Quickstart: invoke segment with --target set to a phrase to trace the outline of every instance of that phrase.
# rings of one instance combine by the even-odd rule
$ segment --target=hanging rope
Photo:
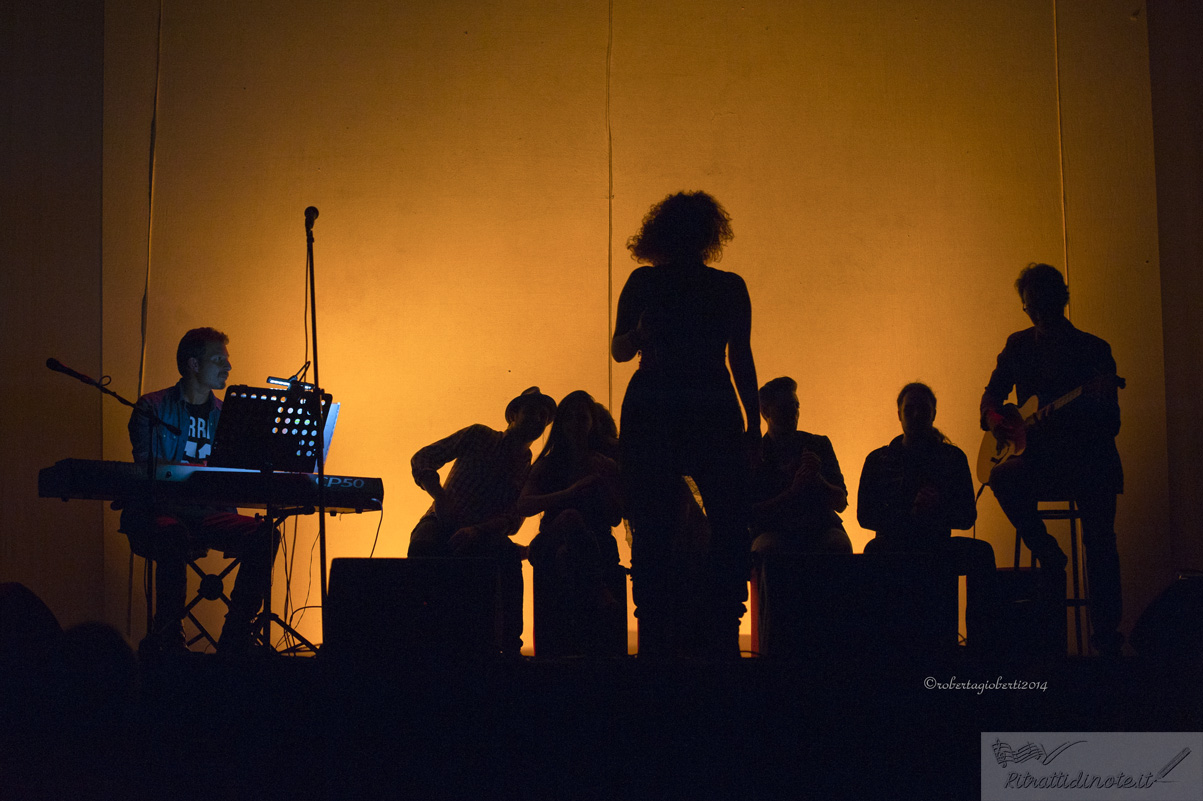
[[[152,257],[154,197],[156,165],[157,114],[161,89],[161,67],[164,0],[160,0],[157,29],[155,76],[155,88],[153,98],[149,146],[147,240],[144,285],[141,308],[140,332],[141,336],[140,359],[138,379],[138,397],[143,394],[145,387],[145,369],[147,352],[148,312]]]
[[[607,338],[605,348],[605,356],[607,367],[607,384],[608,408],[614,413],[613,361],[610,355],[610,343],[613,338],[614,315],[613,292],[613,203],[614,195],[613,144],[611,122],[611,76],[613,33],[613,0],[609,0],[606,57],[605,121],[607,141],[608,180],[607,195],[608,230],[607,235]]]
[[[1067,286],[1070,282],[1070,268],[1068,254],[1067,204],[1066,197],[1061,98],[1061,75],[1059,53],[1059,36],[1057,6],[1056,0],[1053,1],[1053,22],[1057,125],[1060,202],[1063,252],[1062,260],[1065,279]],[[1066,309],[1066,315],[1071,321],[1072,299],[1071,294],[1071,303]]]
[[[157,24],[155,76],[155,87],[153,95],[149,142],[147,230],[144,287],[140,312],[140,344],[137,386],[137,396],[141,398],[145,388],[147,346],[149,293],[150,289],[156,156],[157,114],[161,89],[162,34],[165,0],[160,0]],[[132,634],[132,596],[134,561],[131,552],[127,582],[126,635]],[[149,595],[151,563],[148,559],[144,564],[144,585]]]

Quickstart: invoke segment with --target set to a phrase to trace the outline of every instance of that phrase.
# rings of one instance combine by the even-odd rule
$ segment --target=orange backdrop
[[[761,381],[788,374],[800,383],[803,428],[830,435],[853,496],[845,521],[857,551],[871,535],[857,527],[855,490],[864,456],[899,432],[893,398],[902,383],[924,379],[939,395],[938,425],[973,457],[978,443],[977,400],[1006,334],[1027,324],[1011,285],[1023,264],[1044,260],[1068,269],[1074,323],[1109,340],[1127,382],[1121,450],[1130,479],[1118,522],[1129,613],[1139,613],[1170,567],[1162,539],[1166,477],[1160,311],[1146,33],[1128,4],[1113,2],[756,2],[426,2],[166,4],[161,47],[153,222],[148,242],[146,157],[156,85],[156,2],[144,0],[106,7],[103,366],[121,392],[137,392],[139,311],[148,247],[150,255],[146,391],[175,381],[174,346],[184,329],[211,324],[229,333],[235,384],[293,373],[305,359],[303,208],[319,207],[315,238],[322,385],[344,404],[327,471],[384,477],[386,514],[343,517],[328,526],[330,557],[405,555],[409,532],[429,502],[409,476],[408,459],[417,448],[474,421],[502,427],[505,401],[532,383],[557,398],[583,388],[617,410],[633,366],[609,363],[608,328],[619,290],[633,266],[623,246],[649,205],[673,190],[706,189],[727,206],[736,234],[720,266],[745,276],[754,308],[753,348]],[[111,518],[106,533],[106,618],[125,620],[127,550]],[[313,521],[302,521],[296,539],[292,600],[317,597]],[[977,531],[1008,564],[1013,533],[986,492]],[[105,458],[128,458],[124,412],[110,405],[105,417]],[[313,610],[299,624],[312,637],[321,617]]]

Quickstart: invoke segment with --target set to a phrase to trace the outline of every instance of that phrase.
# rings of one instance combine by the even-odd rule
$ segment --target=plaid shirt
[[[510,536],[517,532],[524,520],[516,511],[516,502],[530,472],[532,455],[530,448],[505,441],[503,433],[478,424],[462,429],[447,437],[419,450],[410,461],[416,482],[418,472],[427,469],[439,469],[454,459],[454,464],[443,486],[446,496],[446,514],[451,519],[440,522],[455,528],[489,523],[498,527],[499,533]],[[423,518],[436,516],[433,504]]]

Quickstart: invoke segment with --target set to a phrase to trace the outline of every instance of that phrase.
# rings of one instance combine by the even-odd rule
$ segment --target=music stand
[[[340,405],[331,401],[331,394],[322,393],[320,414],[315,412],[314,394],[296,383],[287,388],[260,388],[238,385],[227,388],[220,419],[208,465],[266,472],[313,473],[317,463],[320,447],[323,460],[328,453]],[[258,623],[263,644],[272,650],[270,628],[273,621],[310,651],[316,653],[317,648],[272,610],[270,583],[264,602],[264,608]],[[265,515],[273,533],[288,516],[313,513],[314,506],[279,508],[268,502]]]
[[[237,384],[227,389],[220,419],[208,465],[271,472],[290,472],[313,473],[317,464],[319,429],[324,457],[328,452],[340,404],[331,404],[331,394],[322,394],[321,423],[316,419],[313,394],[294,383],[290,388],[257,388]]]

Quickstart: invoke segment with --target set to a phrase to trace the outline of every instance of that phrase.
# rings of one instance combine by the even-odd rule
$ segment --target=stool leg
[[[144,558],[144,584],[146,596],[146,635],[149,636],[153,630],[154,594],[155,589],[154,584],[154,572],[152,559]]]
[[[1082,596],[1080,587],[1078,541],[1078,517],[1076,504],[1072,499],[1069,503],[1069,530],[1071,554],[1073,599],[1077,651],[1079,655],[1083,654],[1082,622],[1081,617]]]
[[[761,610],[760,597],[760,566],[756,565],[752,570],[750,576],[750,586],[748,606],[749,610],[749,618],[751,622],[751,629],[750,648],[753,653],[760,654],[760,637],[759,626]]]
[[[186,646],[190,649],[196,643],[202,640],[207,640],[210,646],[216,649],[217,642],[190,609],[185,615],[197,629],[198,633],[193,637],[186,641]]]

